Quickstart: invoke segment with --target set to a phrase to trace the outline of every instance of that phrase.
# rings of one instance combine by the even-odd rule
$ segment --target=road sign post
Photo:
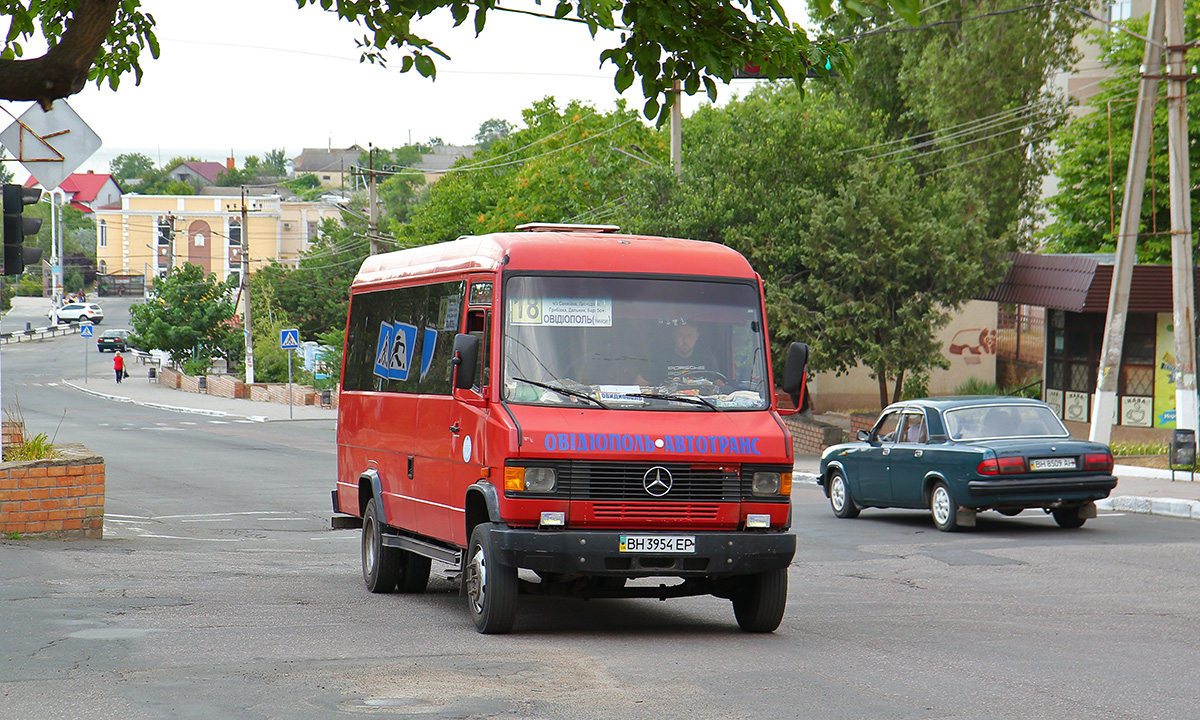
[[[86,340],[91,339],[94,335],[94,326],[90,323],[83,323],[80,328],[80,336]],[[85,385],[88,381],[88,347],[89,343],[85,342],[84,345],[84,350],[85,368],[84,379]]]
[[[299,338],[298,329],[284,329],[280,331],[280,348],[288,351],[288,373],[289,419],[293,419],[292,386],[292,356],[294,352],[299,346]]]

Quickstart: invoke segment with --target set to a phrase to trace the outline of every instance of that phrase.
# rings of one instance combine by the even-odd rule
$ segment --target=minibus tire
[[[415,594],[424,592],[428,584],[431,568],[431,559],[412,552],[400,550],[404,557],[402,571],[397,583],[399,592]]]
[[[373,497],[367,504],[363,517],[362,540],[362,566],[363,578],[368,590],[373,593],[390,593],[394,591],[402,573],[404,558],[400,549],[383,546],[382,533],[383,524],[376,501]]]
[[[738,626],[745,632],[765,633],[772,632],[780,626],[786,605],[788,580],[786,567],[744,577],[743,588],[731,598]]]
[[[482,522],[473,529],[464,564],[463,574],[466,588],[467,605],[477,630],[484,634],[503,634],[510,631],[515,621],[518,591],[518,575],[516,567],[503,565],[497,559],[492,531],[494,524]]]

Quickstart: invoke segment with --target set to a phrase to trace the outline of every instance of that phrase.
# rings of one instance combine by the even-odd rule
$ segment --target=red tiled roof
[[[112,174],[88,173],[73,173],[60,182],[59,189],[66,193],[72,203],[89,203],[95,200],[98,194],[108,180],[112,179]],[[25,183],[25,187],[32,187],[38,184],[34,178],[30,177]],[[90,212],[89,208],[84,210]]]

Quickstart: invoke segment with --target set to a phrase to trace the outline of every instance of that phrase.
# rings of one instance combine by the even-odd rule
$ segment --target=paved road
[[[1064,531],[1042,514],[982,515],[975,531],[953,534],[935,532],[925,512],[869,510],[856,520],[836,520],[816,486],[797,485],[792,506],[800,550],[790,572],[789,610],[779,631],[766,637],[739,633],[728,603],[717,599],[578,601],[524,597],[513,635],[494,637],[475,634],[452,581],[438,577],[423,596],[370,595],[360,583],[357,532],[326,530],[333,474],[332,421],[238,422],[109,401],[61,385],[71,338],[3,348],[5,404],[18,393],[28,422],[103,453],[109,468],[105,541],[0,540],[0,718],[255,718],[407,717],[654,718],[1009,719],[1182,718],[1194,716],[1200,679],[1195,640],[1200,631],[1200,523],[1148,515],[1106,512],[1078,531]]]

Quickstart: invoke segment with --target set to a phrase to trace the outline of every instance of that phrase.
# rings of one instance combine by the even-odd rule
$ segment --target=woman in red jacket
[[[125,362],[120,352],[116,352],[114,357],[113,368],[114,368],[117,384],[121,383],[125,373]]]

